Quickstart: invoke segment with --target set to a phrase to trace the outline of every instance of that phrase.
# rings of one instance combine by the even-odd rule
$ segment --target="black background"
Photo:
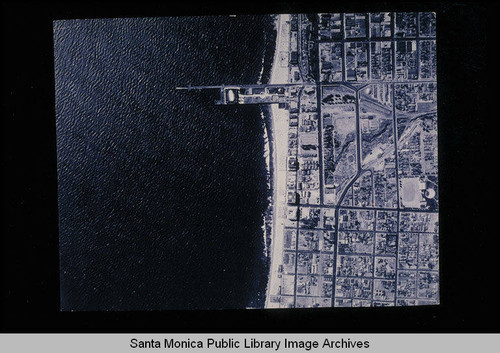
[[[138,5],[99,3],[71,4],[2,4],[2,270],[2,332],[284,332],[395,332],[437,333],[446,332],[499,332],[498,253],[498,185],[498,112],[492,109],[498,99],[498,3],[358,3],[329,1],[323,4],[304,1],[296,2],[205,3],[201,5],[187,4],[142,4]],[[55,118],[52,21],[58,19],[109,17],[137,17],[216,14],[313,12],[347,12],[352,11],[437,11],[440,214],[441,305],[426,307],[352,308],[280,310],[180,311],[148,312],[59,312],[59,281]]]

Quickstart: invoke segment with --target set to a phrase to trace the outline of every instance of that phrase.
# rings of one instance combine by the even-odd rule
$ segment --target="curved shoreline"
[[[272,226],[273,212],[273,198],[272,193],[273,189],[272,182],[274,178],[273,173],[274,163],[272,158],[274,150],[272,136],[272,131],[269,126],[270,124],[270,113],[265,107],[261,107],[261,115],[263,128],[264,150],[264,157],[266,165],[266,170],[267,174],[266,176],[267,190],[266,197],[268,201],[268,207],[264,215],[263,223],[262,227],[263,231],[264,249],[264,254],[266,259],[270,259],[271,254],[270,253],[269,248],[271,241],[273,225]]]

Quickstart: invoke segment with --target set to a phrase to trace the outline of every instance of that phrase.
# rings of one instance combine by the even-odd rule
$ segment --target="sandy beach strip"
[[[284,239],[284,227],[286,215],[286,167],[288,144],[288,110],[278,108],[278,104],[271,104],[271,123],[273,142],[273,167],[274,167],[272,184],[273,192],[273,222],[271,240],[271,259],[269,279],[266,296],[265,308],[279,308],[279,303],[271,303],[271,296],[278,295],[281,281],[278,277],[278,273],[279,265],[282,263]],[[277,21],[277,35],[276,46],[270,80],[270,84],[279,84],[288,83],[288,58],[290,39],[290,15],[283,14],[278,16]]]

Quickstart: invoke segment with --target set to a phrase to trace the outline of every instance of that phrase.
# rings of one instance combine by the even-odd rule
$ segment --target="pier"
[[[216,89],[220,90],[220,99],[215,101],[215,104],[221,105],[244,104],[285,104],[289,102],[289,89],[295,87],[299,87],[302,85],[294,84],[252,84],[248,85],[224,85],[192,86],[176,87],[176,90],[195,90]]]

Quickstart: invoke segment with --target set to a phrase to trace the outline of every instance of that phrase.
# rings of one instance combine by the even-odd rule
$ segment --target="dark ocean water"
[[[216,92],[191,92],[174,90],[175,86],[192,84],[253,83],[258,81],[264,55],[266,59],[266,76],[273,55],[275,37],[271,16],[205,17],[58,21],[54,24],[60,236],[61,302],[62,310],[120,310],[211,309],[263,307],[268,272],[262,231],[263,215],[267,207],[266,176],[262,120],[258,106],[215,106]]]

